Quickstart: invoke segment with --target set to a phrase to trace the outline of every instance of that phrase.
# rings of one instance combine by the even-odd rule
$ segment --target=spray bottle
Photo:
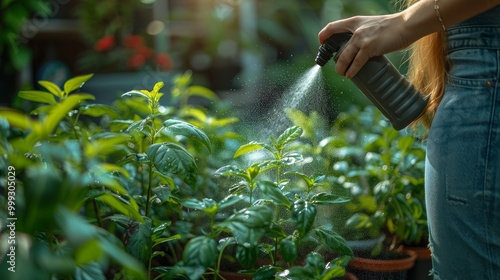
[[[356,75],[351,80],[363,93],[390,121],[395,130],[399,130],[403,129],[416,119],[424,110],[427,105],[427,99],[408,82],[408,81],[385,56],[377,56],[369,59]],[[333,35],[324,42],[320,47],[315,61],[318,65],[323,66],[332,58],[336,63],[340,54],[347,44],[353,34],[350,33],[341,33]]]

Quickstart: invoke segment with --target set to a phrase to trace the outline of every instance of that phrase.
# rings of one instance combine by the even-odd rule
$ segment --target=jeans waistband
[[[484,25],[459,25],[451,27],[447,30],[448,52],[449,52],[461,49],[473,48],[486,49],[495,49],[500,50],[500,23],[496,24]]]

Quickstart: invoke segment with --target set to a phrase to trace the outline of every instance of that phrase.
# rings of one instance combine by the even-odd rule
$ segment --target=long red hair
[[[446,72],[446,59],[445,61],[446,40],[444,31],[440,31],[426,36],[413,43],[409,50],[410,54],[409,58],[408,77],[409,81],[422,93],[428,97],[428,106],[424,112],[416,122],[421,122],[429,129],[438,106],[443,96],[445,84]],[[407,6],[411,6],[420,0],[406,0]]]

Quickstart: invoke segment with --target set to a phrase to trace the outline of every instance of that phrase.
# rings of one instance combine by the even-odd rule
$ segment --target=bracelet
[[[446,28],[441,17],[440,11],[439,0],[434,0],[434,9],[437,17],[443,29],[443,31],[446,31]]]

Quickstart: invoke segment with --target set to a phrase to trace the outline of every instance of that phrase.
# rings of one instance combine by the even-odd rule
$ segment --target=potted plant
[[[357,113],[351,111],[351,116],[358,116],[364,122],[359,122],[358,136],[364,142],[342,148],[355,148],[360,156],[338,165],[339,169],[344,168],[346,180],[344,186],[351,189],[354,195],[352,203],[357,203],[357,207],[353,207],[354,213],[346,222],[346,226],[351,229],[359,229],[366,233],[381,233],[385,238],[370,252],[358,252],[358,257],[349,265],[358,272],[362,263],[369,263],[369,258],[387,259],[404,255],[411,257],[399,274],[403,275],[414,265],[415,253],[406,249],[404,243],[417,242],[426,238],[426,229],[427,225],[423,193],[424,175],[425,149],[422,143],[417,142],[413,136],[404,131],[400,132],[393,130],[388,123],[381,118],[381,114],[373,108]],[[348,124],[350,116],[344,117],[337,118],[339,130],[353,126]],[[377,259],[377,263],[373,268],[383,268]],[[368,128],[364,132],[359,128]],[[365,277],[359,272],[360,278]]]
[[[309,153],[321,164],[317,168],[327,169],[335,184],[341,185],[351,198],[349,202],[340,206],[336,211],[343,214],[332,217],[348,217],[334,221],[339,231],[348,241],[356,256],[355,260],[350,263],[350,267],[356,266],[361,257],[383,259],[407,249],[409,244],[426,243],[427,237],[427,225],[423,194],[425,150],[425,146],[406,131],[395,131],[380,113],[372,106],[368,106],[364,110],[354,107],[349,111],[339,114],[330,127],[315,111],[307,115],[296,110],[289,110],[288,115],[295,125],[301,124],[310,143]],[[364,272],[355,271],[360,278],[371,278],[363,276]],[[384,265],[376,264],[380,269]],[[382,277],[392,277],[386,274]]]

